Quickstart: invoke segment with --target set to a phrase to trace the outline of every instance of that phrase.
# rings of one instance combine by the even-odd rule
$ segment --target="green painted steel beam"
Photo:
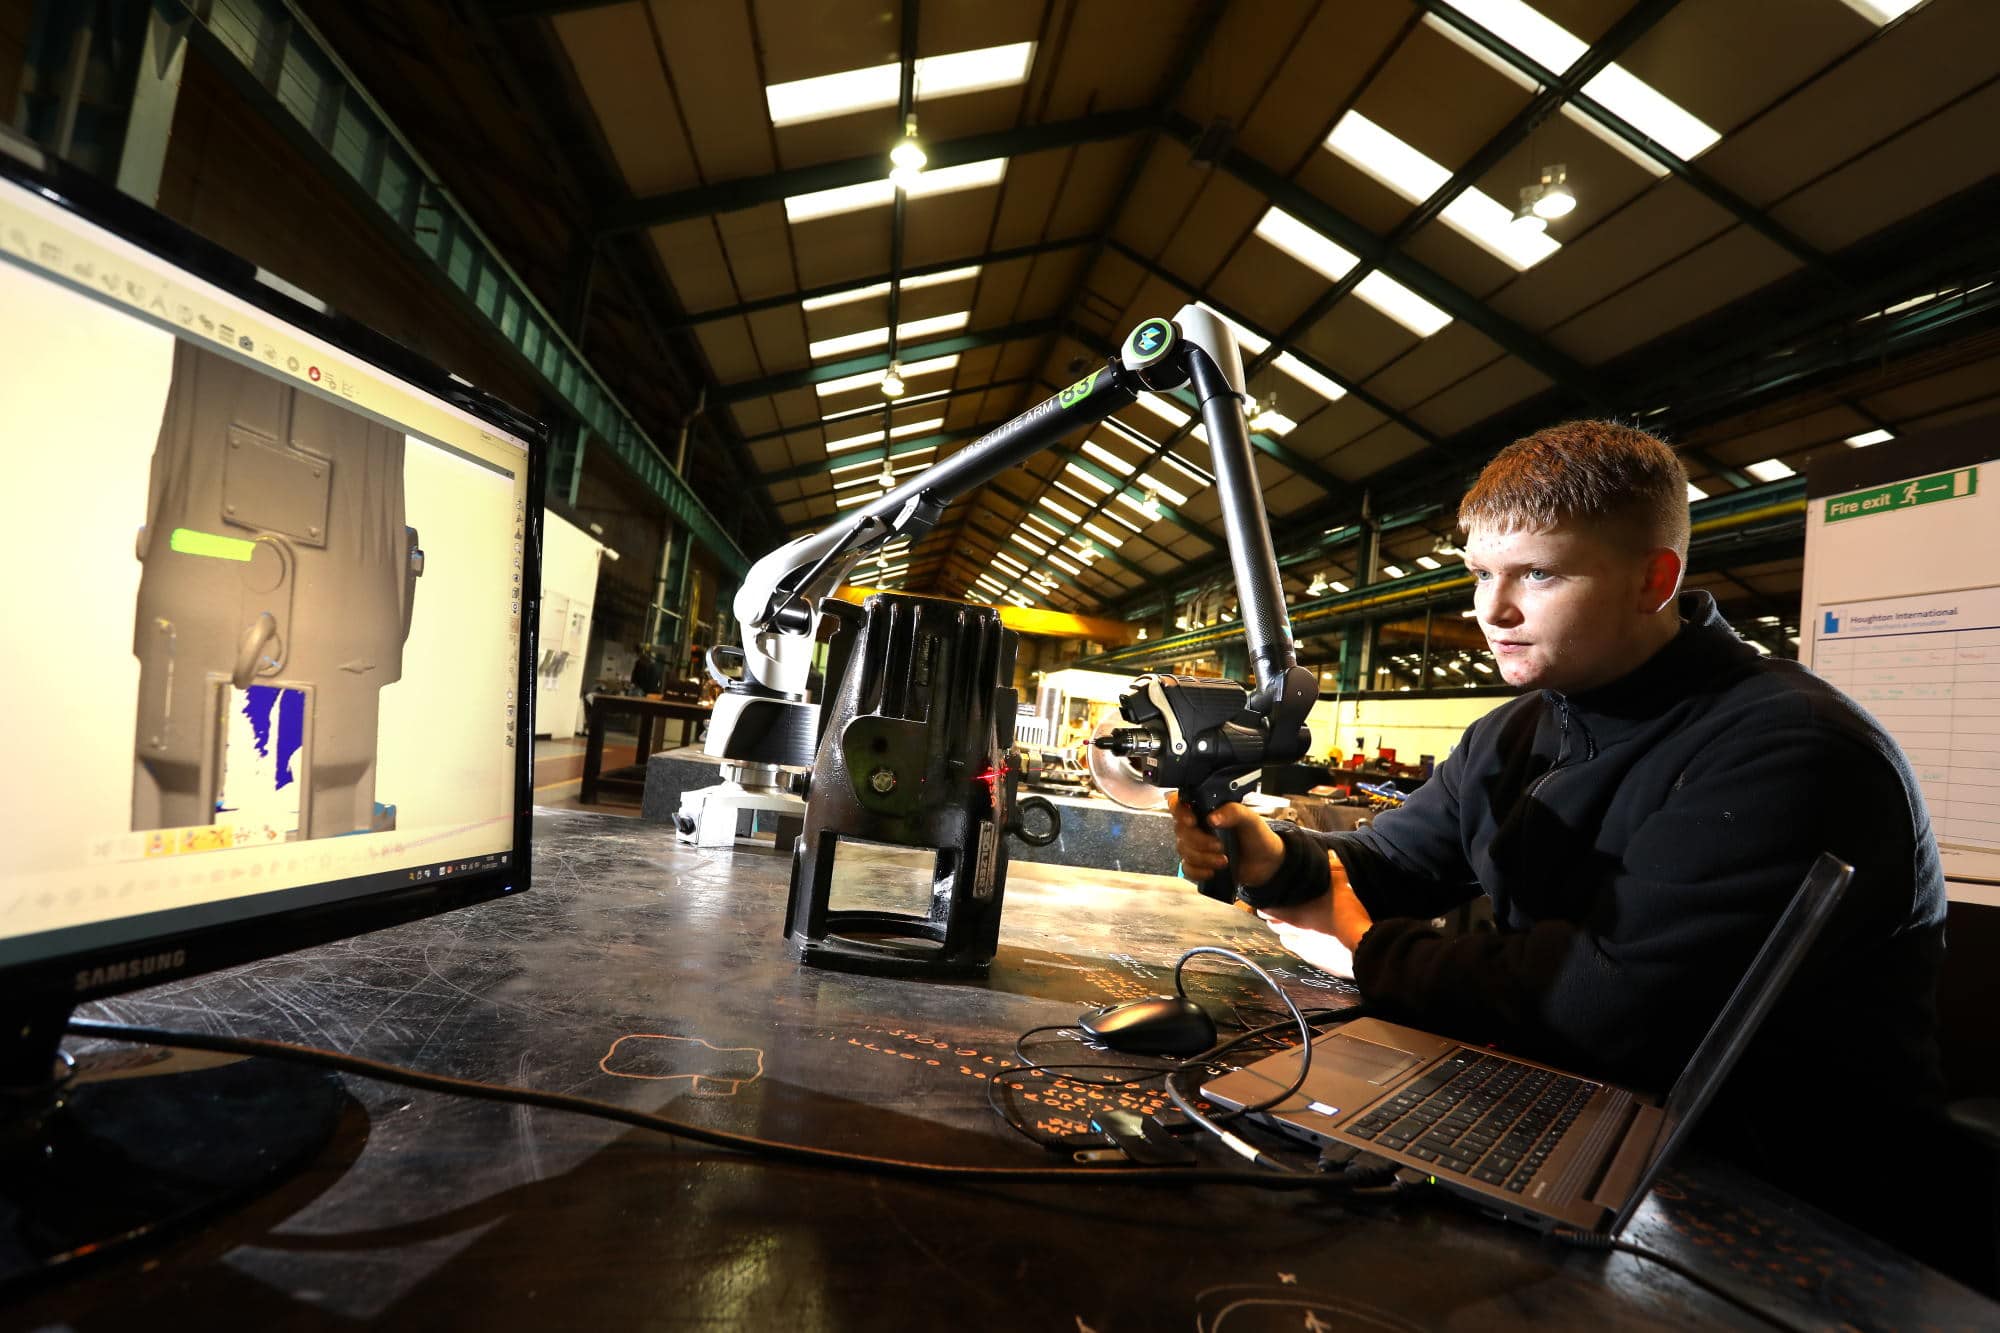
[[[286,0],[175,0],[196,20],[189,32],[220,70],[371,213],[517,360],[550,397],[590,431],[726,569],[740,577],[750,565],[742,550],[672,468],[663,450],[644,430],[549,312],[312,26]]]
[[[608,208],[597,228],[602,234],[628,231],[751,208],[793,196],[887,179],[889,168],[886,151],[635,199]],[[930,170],[1117,139],[1158,127],[1157,117],[1148,109],[1099,113],[1070,120],[963,137],[925,145]]]
[[[1749,227],[1813,270],[1843,286],[1847,282],[1826,255],[1705,172],[1675,154],[1578,88],[1567,99],[1570,105],[1667,170]],[[1415,0],[1419,7],[1510,66],[1545,87],[1563,83],[1564,76],[1544,66],[1481,25],[1446,0]]]
[[[886,369],[891,359],[887,352],[871,353],[723,386],[712,397],[717,403],[729,403],[786,392],[869,371]],[[965,333],[901,349],[896,359],[906,364],[1012,341],[1040,338],[1056,330],[1053,320],[1042,320]]]

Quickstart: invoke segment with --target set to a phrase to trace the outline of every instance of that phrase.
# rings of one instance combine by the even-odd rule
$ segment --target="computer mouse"
[[[1079,1018],[1079,1026],[1093,1039],[1112,1050],[1123,1053],[1185,1056],[1203,1053],[1216,1043],[1217,1035],[1213,1020],[1198,1004],[1182,996],[1158,996],[1088,1011]]]

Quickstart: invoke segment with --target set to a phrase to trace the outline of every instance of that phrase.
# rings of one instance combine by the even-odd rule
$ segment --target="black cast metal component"
[[[991,608],[899,594],[875,594],[860,608],[830,600],[820,610],[834,621],[818,749],[802,835],[794,848],[787,930],[807,963],[859,971],[935,975],[984,974],[996,947],[1007,865],[1004,834],[1022,835],[1022,812],[1015,806],[1011,756],[1017,696],[1012,684],[1017,639]],[[922,914],[834,909],[830,903],[841,848],[867,842],[934,852],[928,908]],[[1049,806],[1051,841],[1058,824]]]

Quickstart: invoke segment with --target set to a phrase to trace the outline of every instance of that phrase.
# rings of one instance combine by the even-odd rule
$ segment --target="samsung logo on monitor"
[[[79,992],[91,990],[177,969],[185,965],[187,958],[186,949],[177,949],[76,972],[74,989]]]

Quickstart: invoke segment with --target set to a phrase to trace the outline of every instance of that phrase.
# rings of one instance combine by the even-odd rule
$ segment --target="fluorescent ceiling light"
[[[1690,482],[1687,486],[1687,497],[1690,502],[1708,498],[1708,492]]]
[[[886,178],[788,197],[784,201],[788,221],[795,223],[891,204],[897,193],[897,187]],[[902,192],[911,199],[996,185],[1005,177],[1007,158],[995,158],[962,165],[923,172]]]
[[[1290,352],[1282,352],[1271,362],[1275,368],[1328,401],[1337,401],[1347,393],[1344,387],[1308,365]]]
[[[1023,608],[1032,608],[1035,604],[1032,598],[1016,593],[1007,595],[1007,600]]]
[[[1584,85],[1581,92],[1685,161],[1693,158],[1720,140],[1717,132],[1614,62]],[[1472,20],[1540,64],[1560,74],[1565,71],[1588,49],[1585,43],[1520,0],[1455,0],[1455,7]],[[1535,90],[1536,81],[1434,15],[1425,15],[1426,24],[1523,88]],[[1571,104],[1565,103],[1561,110],[1569,118],[1656,176],[1665,176],[1668,169]]]
[[[1844,443],[1851,447],[1860,448],[1886,442],[1896,438],[1892,431],[1885,429],[1877,429],[1844,438]]]
[[[1270,208],[1255,227],[1255,233],[1333,282],[1338,282],[1356,265],[1356,256],[1275,206]],[[1427,337],[1450,322],[1450,316],[1380,270],[1372,270],[1354,286],[1354,294],[1416,334]]]
[[[869,486],[880,489],[879,472],[870,475],[850,478],[846,480],[835,482],[833,490],[840,491],[857,486]],[[878,464],[870,464],[869,467],[878,467]]]
[[[936,431],[944,425],[946,419],[941,417],[906,423],[894,427],[886,432],[876,431],[837,440],[828,440],[825,447],[829,454],[844,451],[887,440]]]
[[[878,282],[800,301],[802,309],[811,312],[872,298],[887,296],[892,288],[890,282]],[[981,266],[977,264],[941,272],[903,278],[900,285],[904,291],[942,285],[975,277],[981,272]]]
[[[1099,510],[1099,516],[1110,520],[1128,529],[1135,534],[1142,531],[1141,525],[1125,518],[1122,514],[1115,510],[1107,507]]]
[[[1383,573],[1392,578],[1399,578],[1404,576],[1405,572],[1400,566],[1393,564],[1383,565]]]
[[[1425,570],[1434,570],[1440,568],[1440,562],[1429,555],[1419,555],[1416,559],[1416,563]]]
[[[1274,408],[1266,408],[1248,422],[1249,430],[1280,436],[1286,435],[1296,428],[1298,423]]]
[[[766,86],[766,98],[772,126],[780,127],[895,106],[900,96],[900,61]],[[1025,81],[1033,59],[1034,42],[1025,42],[916,59],[914,96],[918,102],[1016,85]]]
[[[1795,475],[1794,470],[1777,459],[1767,459],[1745,465],[1744,471],[1761,481],[1771,482]]]
[[[814,387],[819,396],[825,397],[857,388],[875,389],[880,385],[881,371],[877,369],[817,383]],[[906,381],[917,376],[954,369],[959,361],[959,354],[953,354],[902,365],[901,375]],[[875,410],[880,410],[881,404],[873,404]]]
[[[993,562],[1004,567],[1017,574],[1022,574],[1027,572],[1028,567],[1004,552],[997,552]]]
[[[811,342],[808,347],[809,357],[816,360],[826,357],[886,345],[890,330],[886,327]],[[967,310],[905,322],[897,326],[896,334],[899,344],[934,333],[963,329],[969,321],[971,311]]]
[[[885,492],[877,490],[861,491],[847,497],[836,497],[835,502],[837,509],[843,509],[880,498]]]
[[[1074,525],[1081,521],[1081,516],[1059,503],[1045,496],[1040,501],[1043,507]]]
[[[1051,564],[1073,576],[1081,574],[1079,567],[1070,563],[1052,552],[1047,557]]]
[[[1148,488],[1177,506],[1187,504],[1189,498],[1186,494],[1162,481],[1155,473],[1145,473],[1139,478]]]
[[[1334,581],[1329,585],[1335,593],[1345,593],[1349,591],[1349,587],[1344,582],[1338,581]]]
[[[1135,467],[1110,451],[1088,440],[1081,442],[1081,450],[1087,455],[1124,476],[1133,475]]]

